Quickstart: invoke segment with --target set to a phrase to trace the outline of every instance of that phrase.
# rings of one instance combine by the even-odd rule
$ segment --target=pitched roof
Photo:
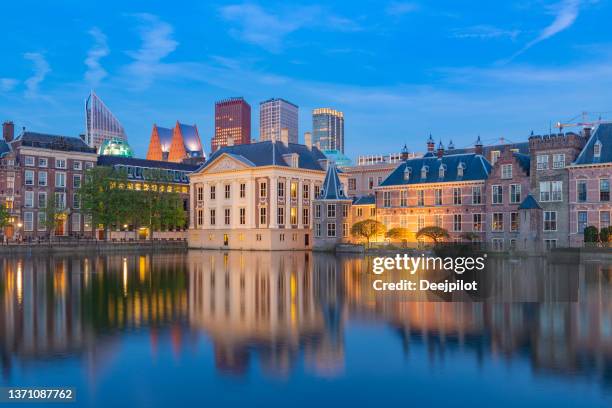
[[[316,199],[323,200],[348,200],[348,197],[345,195],[342,184],[338,176],[338,171],[334,163],[330,163],[328,167],[325,179],[322,185],[321,191],[319,197]]]
[[[531,194],[528,194],[521,204],[518,206],[519,210],[522,209],[542,209],[542,208]]]
[[[64,151],[71,151],[89,153],[96,153],[96,149],[88,146],[81,138],[47,134],[26,131],[15,140],[20,142],[22,146],[25,146],[41,148]]]
[[[491,168],[490,163],[482,156],[471,153],[469,154],[446,155],[439,159],[433,156],[411,159],[399,164],[396,168],[379,186],[387,186],[411,184],[432,183],[451,182],[477,180],[483,180],[487,178]],[[439,178],[439,168],[444,165],[445,166],[444,177]],[[421,177],[421,171],[424,166],[428,167],[425,179]],[[458,175],[458,167],[461,163],[463,167],[463,176]],[[410,169],[408,178],[407,169]]]
[[[355,197],[352,204],[355,205],[371,205],[375,204],[375,196],[373,195],[366,195],[368,196]]]
[[[169,151],[173,135],[173,130],[169,128],[162,127],[155,125],[159,138],[162,151],[167,153]]]
[[[287,167],[291,166],[283,159],[283,155],[294,153],[298,155],[298,167],[304,169],[325,171],[320,160],[327,160],[324,154],[316,147],[309,149],[304,145],[290,143],[287,145],[281,142],[264,141],[262,142],[222,147],[211,155],[207,161],[201,166],[199,170],[204,169],[223,153],[228,154],[246,163],[255,167],[274,165]]]
[[[190,153],[192,153],[188,155],[193,156],[193,153],[198,153],[198,155],[202,155],[203,151],[198,131],[196,125],[190,125],[178,123],[179,128],[182,136],[184,145],[186,150]]]
[[[588,164],[607,163],[612,162],[612,123],[603,124],[603,123],[598,125],[598,126],[589,139],[581,152],[573,164],[580,165]],[[601,143],[601,154],[598,158],[594,156],[594,147],[597,142]]]
[[[175,170],[191,172],[196,170],[199,166],[172,162],[132,158],[116,156],[99,156],[97,162],[98,165],[103,166],[110,166],[119,165],[149,168],[157,168],[171,170]]]
[[[526,176],[530,174],[530,156],[526,154],[518,153],[513,153],[513,155],[517,160],[522,169],[526,172]]]
[[[5,141],[1,139],[0,140],[0,157],[4,156],[7,153],[11,151],[9,144]]]
[[[502,151],[505,149],[518,149],[519,153],[525,154],[529,154],[529,141],[524,142],[501,144],[483,146],[483,154],[485,157],[489,157],[491,151],[497,150]],[[450,149],[446,150],[445,153],[450,155],[457,154],[472,153],[475,151],[475,147],[468,147],[470,148]]]

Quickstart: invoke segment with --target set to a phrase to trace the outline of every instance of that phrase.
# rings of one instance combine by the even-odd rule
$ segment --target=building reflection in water
[[[425,294],[384,294],[373,290],[370,260],[351,256],[342,257],[304,252],[248,252],[192,251],[184,253],[79,256],[17,257],[0,259],[0,349],[4,379],[9,378],[14,363],[59,357],[76,357],[90,364],[93,373],[121,348],[121,337],[129,330],[148,334],[155,355],[161,338],[170,341],[174,353],[180,354],[183,343],[199,335],[211,341],[215,365],[220,372],[242,375],[259,368],[268,376],[288,377],[301,366],[315,376],[336,377],[345,374],[345,360],[360,357],[345,354],[345,338],[349,321],[384,323],[393,329],[407,356],[425,351],[432,360],[444,358],[447,350],[458,350],[479,360],[490,358],[522,359],[529,361],[535,372],[582,376],[608,387],[612,384],[612,271],[606,262],[568,262],[543,258],[491,259],[482,282],[488,293],[480,302],[444,302]]]

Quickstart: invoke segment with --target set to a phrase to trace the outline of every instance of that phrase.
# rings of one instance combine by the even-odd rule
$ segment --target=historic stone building
[[[542,238],[546,249],[569,246],[569,238],[570,232],[569,221],[570,215],[569,210],[570,188],[568,166],[576,159],[585,144],[586,138],[581,135],[573,133],[566,133],[543,136],[533,136],[529,137],[531,191],[534,197],[542,208],[543,214],[543,231]]]
[[[612,177],[612,124],[600,124],[590,137],[583,150],[574,162],[568,166],[569,176],[569,227],[570,245],[579,247],[584,241],[583,231],[588,226],[594,226],[599,229],[611,226],[612,203],[610,195],[610,185]]]
[[[507,147],[497,158],[486,181],[486,220],[487,242],[490,247],[497,250],[517,248],[517,240],[520,233],[520,220],[519,207],[530,191],[530,159],[528,155],[514,152]]]
[[[341,183],[336,166],[332,163],[328,167],[327,173],[319,195],[314,199],[314,234],[315,240],[313,248],[321,250],[327,250],[335,248],[337,244],[350,242],[351,210],[351,204],[352,200],[348,198],[344,190],[344,185]]]
[[[259,249],[264,250],[307,249],[312,248],[312,200],[318,195],[326,174],[327,158],[314,146],[289,143],[285,134],[283,139],[250,144],[220,147],[197,171],[190,175],[191,217],[188,236],[189,246],[193,248]]]

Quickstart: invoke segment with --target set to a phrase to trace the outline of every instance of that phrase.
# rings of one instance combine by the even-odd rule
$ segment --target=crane
[[[573,127],[592,128],[597,125],[603,123],[612,123],[612,121],[602,120],[601,114],[610,112],[588,112],[584,111],[580,114],[571,119],[567,121],[567,123],[558,122],[554,125],[561,133],[564,128],[569,127]],[[588,121],[589,114],[599,114],[599,118],[595,121]],[[581,121],[576,122],[580,117]]]

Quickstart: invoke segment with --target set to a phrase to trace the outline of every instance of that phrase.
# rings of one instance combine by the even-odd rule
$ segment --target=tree
[[[387,231],[386,236],[387,237],[391,239],[393,239],[403,241],[407,240],[409,238],[410,232],[407,228],[397,227],[391,229]]]
[[[611,241],[610,240],[612,233],[612,227],[603,227],[599,232],[599,240],[602,244],[606,244]]]
[[[45,211],[45,219],[43,224],[47,231],[47,237],[51,237],[55,233],[55,229],[57,225],[58,218],[60,213],[58,209],[57,203],[53,194],[47,199]]]
[[[420,229],[416,234],[416,239],[425,238],[430,238],[436,245],[441,240],[449,237],[448,231],[443,228],[435,226],[429,226]]]
[[[594,243],[598,241],[599,236],[597,228],[594,226],[589,226],[584,229],[584,242],[587,243]]]
[[[367,219],[356,223],[352,225],[351,230],[351,234],[357,237],[366,239],[369,248],[371,238],[385,233],[386,227],[381,223],[375,220]]]
[[[461,234],[461,238],[463,241],[472,242],[479,241],[480,237],[480,235],[474,232],[465,232]]]
[[[5,205],[1,204],[0,205],[0,228],[4,228],[8,226],[9,225],[10,215]]]

